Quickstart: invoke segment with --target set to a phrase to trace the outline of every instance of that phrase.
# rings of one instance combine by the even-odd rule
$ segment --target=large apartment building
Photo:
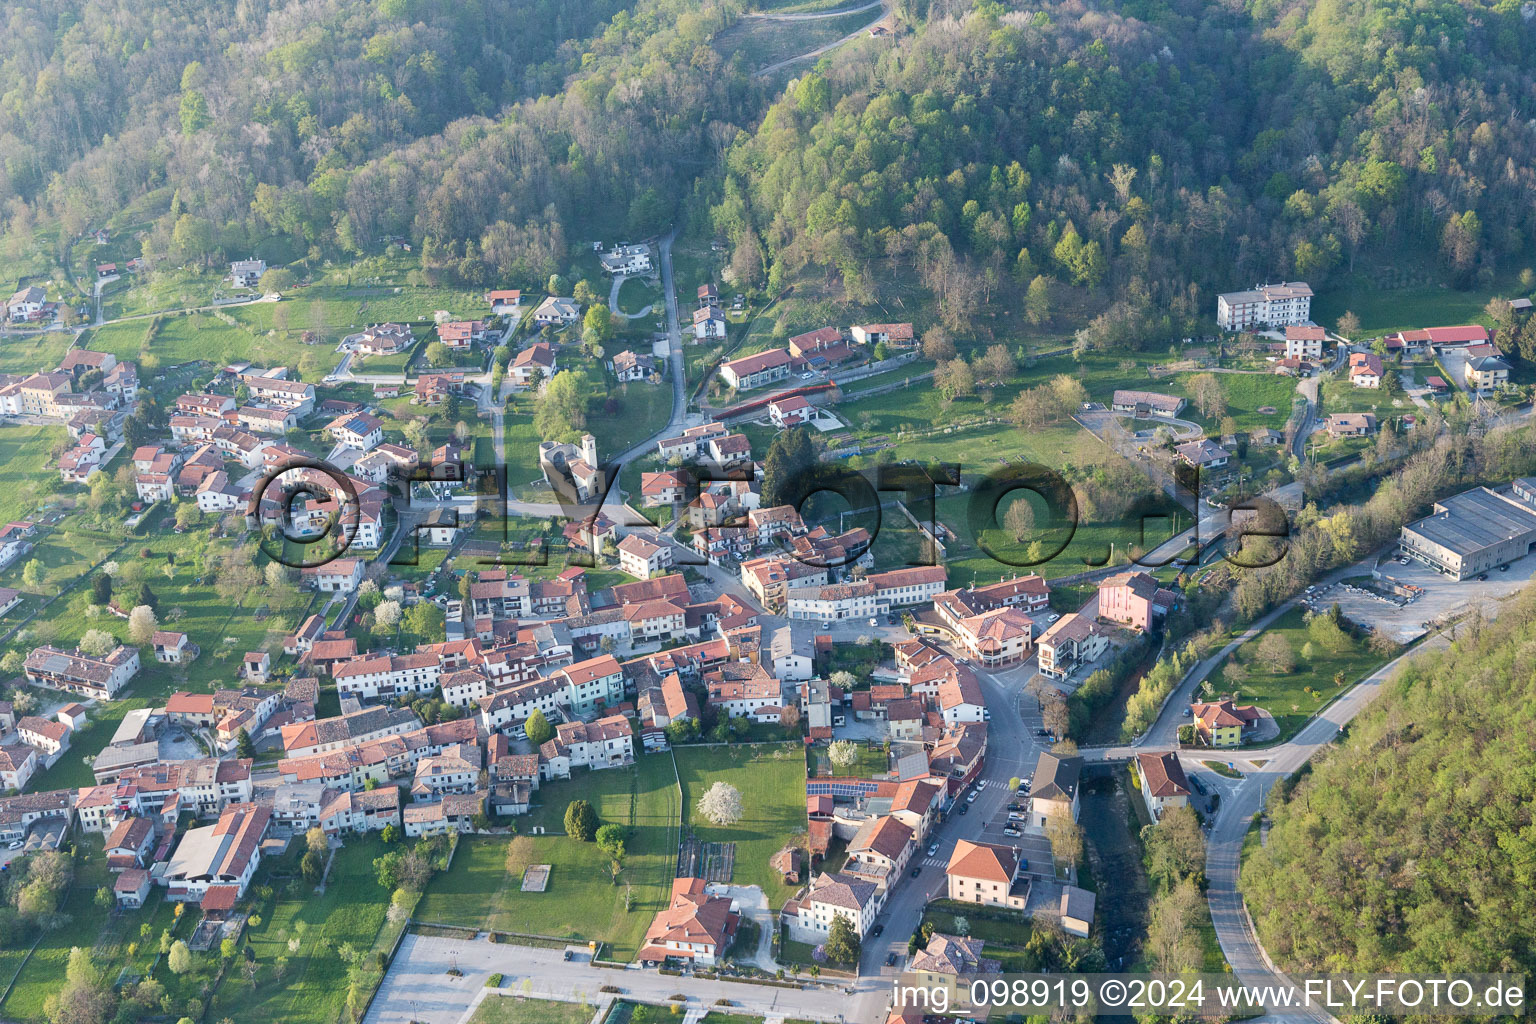
[[[1281,327],[1309,322],[1310,318],[1310,304],[1313,293],[1307,282],[1286,282],[1278,284],[1257,285],[1251,290],[1219,294],[1217,304],[1217,323],[1221,329],[1229,331],[1247,330],[1258,327]]]

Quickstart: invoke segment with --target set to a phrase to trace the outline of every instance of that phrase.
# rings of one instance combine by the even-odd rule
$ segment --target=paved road
[[[833,1022],[845,1020],[876,1021],[880,1006],[868,1016],[852,1017],[845,989],[814,984],[802,989],[660,975],[657,971],[603,969],[582,961],[563,961],[563,951],[491,943],[483,938],[472,940],[407,935],[365,1018],[365,1024],[458,1024],[484,992],[489,974],[502,973],[501,991],[508,995],[601,1005],[618,996],[662,1004],[678,991],[688,995],[688,1009],[706,1009],[722,998],[733,1001],[733,1012]],[[863,986],[862,998],[886,998],[885,991],[875,992],[872,980]],[[621,992],[603,994],[603,985],[619,988]],[[446,973],[456,966],[461,978]]]
[[[914,854],[912,865],[919,867],[919,876],[905,875],[893,891],[879,920],[886,928],[880,939],[865,939],[860,974],[895,976],[905,965],[907,941],[920,923],[923,908],[929,899],[942,897],[947,883],[943,868],[960,837],[977,841],[985,825],[999,817],[1013,795],[1007,784],[1011,778],[1031,775],[1041,750],[1019,713],[1020,697],[1026,682],[1035,672],[1028,663],[994,673],[977,670],[990,716],[985,762],[980,778],[980,794],[964,816],[955,811],[932,831],[924,847]],[[927,843],[940,847],[935,858],[927,856]],[[888,953],[898,956],[895,967],[884,966]]]

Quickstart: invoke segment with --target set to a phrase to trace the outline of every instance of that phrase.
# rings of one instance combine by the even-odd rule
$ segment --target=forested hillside
[[[892,41],[833,52],[781,90],[711,44],[751,6],[746,0],[249,0],[169,4],[140,0],[24,0],[6,5],[8,46],[0,67],[0,187],[9,256],[41,243],[54,251],[147,194],[155,197],[143,255],[169,265],[241,254],[275,236],[295,255],[343,257],[375,250],[385,236],[410,238],[428,276],[473,285],[504,277],[536,278],[561,265],[570,241],[603,232],[649,233],[703,214],[730,243],[734,279],[778,287],[808,268],[831,268],[851,300],[869,302],[911,268],[951,326],[962,326],[979,304],[1040,279],[1096,290],[1102,312],[1085,345],[1157,344],[1208,315],[1212,290],[1293,275],[1319,285],[1374,254],[1405,255],[1464,287],[1524,265],[1535,234],[1536,21],[1519,2],[1317,0],[1214,5],[1197,0],[1098,2],[900,4]],[[1030,312],[1044,317],[1044,283]]]
[[[240,251],[273,233],[331,254],[369,251],[384,234],[439,241],[426,255],[473,280],[564,255],[565,229],[575,223],[663,225],[733,132],[712,128],[718,112],[741,111],[730,90],[745,78],[725,74],[706,42],[733,14],[729,4],[607,0],[571,4],[550,0],[243,0],[233,3],[73,2],[7,4],[8,55],[0,65],[0,191],[13,247],[55,223],[72,239],[147,191],[168,186],[175,199],[145,245],[145,256],[177,262]]]
[[[1253,854],[1242,873],[1244,894],[1268,951],[1282,966],[1334,971],[1530,971],[1536,964],[1536,768],[1531,741],[1536,731],[1536,588],[1528,588],[1490,624],[1466,623],[1450,652],[1417,659],[1352,727],[1347,741],[1326,755],[1275,810],[1267,846]]]
[[[1186,0],[1114,4],[1069,0],[1012,12],[990,2],[961,19],[936,20],[877,62],[834,64],[802,78],[768,113],[758,131],[732,149],[716,224],[732,239],[742,273],[763,265],[771,285],[789,280],[805,265],[835,266],[852,295],[873,295],[883,277],[869,261],[883,256],[913,267],[945,302],[952,323],[1011,275],[1022,284],[1040,273],[1077,285],[1106,285],[1128,303],[1105,318],[1091,339],[1101,345],[1166,339],[1145,330],[1148,308],[1204,312],[1212,288],[1293,275],[1319,285],[1369,252],[1439,254],[1447,277],[1462,285],[1492,274],[1501,259],[1526,258],[1536,230],[1533,122],[1525,114],[1535,97],[1536,29],[1517,4],[1371,3],[1336,0],[1241,6]]]

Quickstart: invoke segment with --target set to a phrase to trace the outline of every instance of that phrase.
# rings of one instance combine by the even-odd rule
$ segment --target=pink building
[[[1166,615],[1174,600],[1173,591],[1158,587],[1156,580],[1144,572],[1121,573],[1106,579],[1099,585],[1097,614],[1100,618],[1122,624],[1144,632],[1150,630],[1154,623]]]

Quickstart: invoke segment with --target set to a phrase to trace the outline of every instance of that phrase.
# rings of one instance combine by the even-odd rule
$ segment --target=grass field
[[[597,440],[600,460],[610,459],[658,431],[669,422],[672,409],[672,389],[669,383],[628,382],[614,386],[606,398],[590,400],[586,427]],[[537,474],[537,443],[531,456]]]
[[[49,331],[0,339],[0,373],[23,374],[54,369],[61,363],[73,340],[73,335],[67,331]]]
[[[643,309],[660,301],[663,296],[662,289],[647,278],[637,277],[626,277],[619,290],[617,305],[621,311],[631,314],[638,314]]]
[[[534,812],[518,821],[521,832],[539,825],[562,833],[565,808],[574,798],[591,801],[602,822],[627,825],[626,854],[617,884],[611,879],[608,858],[594,844],[577,842],[560,834],[468,838],[458,850],[452,869],[436,877],[419,904],[415,918],[422,921],[609,943],[614,958],[631,960],[652,917],[669,900],[676,855],[678,808],[676,781],[668,754],[642,755],[635,769],[610,769],[540,786]],[[527,864],[553,864],[546,892],[522,893],[521,880]],[[633,908],[624,909],[625,885],[632,886]]]
[[[68,441],[68,434],[62,426],[42,426],[19,424],[0,426],[0,521],[7,522],[26,517],[45,495],[44,482],[49,472],[47,464],[53,445]]]
[[[1400,411],[1407,412],[1413,409],[1413,403],[1400,395],[1395,399],[1382,389],[1357,388],[1344,379],[1329,379],[1322,380],[1319,393],[1321,417],[1336,413],[1357,412],[1370,412],[1376,415],[1379,421]]]
[[[1203,424],[1209,432],[1214,432],[1226,416],[1235,419],[1239,431],[1253,431],[1261,428],[1282,429],[1290,414],[1292,402],[1296,396],[1296,381],[1290,377],[1268,373],[1254,374],[1223,373],[1215,375],[1223,389],[1228,407],[1223,416],[1208,420],[1189,405],[1180,416]],[[1190,374],[1181,374],[1172,379],[1178,384],[1176,393],[1187,397]],[[1260,413],[1259,408],[1274,408],[1273,413]]]
[[[1247,679],[1237,685],[1240,703],[1252,704],[1270,711],[1280,729],[1279,743],[1288,740],[1343,690],[1334,683],[1335,673],[1343,672],[1346,688],[1378,667],[1383,660],[1370,652],[1361,641],[1353,640],[1343,650],[1331,651],[1314,642],[1311,660],[1302,657],[1303,645],[1309,641],[1303,610],[1297,608],[1288,612],[1266,631],[1243,645],[1234,653],[1248,670]],[[1267,634],[1278,634],[1287,640],[1297,661],[1294,671],[1281,672],[1264,663],[1256,652]],[[1230,689],[1230,685],[1217,681],[1218,688]]]
[[[1489,299],[1496,296],[1509,297],[1519,293],[1512,281],[1505,281],[1490,290],[1459,291],[1439,285],[1394,289],[1380,289],[1364,283],[1347,282],[1344,286],[1316,295],[1312,305],[1312,316],[1315,322],[1332,328],[1345,311],[1353,311],[1361,322],[1360,338],[1372,338],[1406,329],[1475,323],[1492,326],[1483,310]]]
[[[45,1020],[44,1004],[48,997],[57,992],[63,979],[71,948],[77,946],[93,948],[93,957],[99,964],[108,959],[100,944],[102,937],[102,912],[92,904],[96,889],[110,880],[101,841],[92,837],[81,843],[81,848],[75,859],[75,879],[62,901],[61,912],[67,917],[62,927],[44,933],[32,956],[17,976],[15,984],[0,1009],[6,1018],[25,1021]]]
[[[1152,491],[1149,483],[1146,519],[1135,513],[1124,521],[1081,520],[1062,551],[1038,565],[1022,565],[1028,552],[1000,527],[988,526],[977,535],[970,524],[970,494],[951,494],[937,500],[937,519],[956,535],[947,542],[946,564],[951,587],[993,582],[1019,574],[1034,572],[1049,578],[1072,575],[1114,561],[1125,561],[1132,547],[1150,550],[1188,526],[1189,514],[1173,507],[1172,501]],[[1047,547],[1059,544],[1062,535],[1053,530]],[[928,514],[920,508],[913,508],[914,513],[925,520]]]
[[[335,354],[320,346],[306,346],[294,335],[255,333],[238,320],[234,325],[208,312],[131,320],[89,329],[82,337],[82,347],[113,353],[118,359],[139,361],[142,370],[203,359],[219,365],[244,359],[265,366],[285,365],[296,369],[303,360],[308,368],[307,379],[317,380],[335,363]],[[233,310],[222,314],[234,318]]]
[[[297,1024],[332,1024],[341,1017],[347,994],[347,966],[335,952],[345,943],[366,952],[384,924],[390,893],[378,884],[372,862],[388,849],[378,838],[348,838],[346,846],[335,855],[324,894],[318,895],[300,880],[284,882],[268,876],[276,891],[272,902],[255,906],[263,923],[246,931],[247,940],[260,967],[253,986],[241,971],[228,973],[217,995],[222,1005],[215,1018],[229,1016],[239,1024],[254,1024],[281,1021]],[[300,841],[273,867],[285,873],[293,870]],[[280,981],[272,977],[272,967],[280,956],[288,959],[287,969]],[[290,952],[290,942],[297,938],[298,950]]]
[[[570,1003],[512,997],[505,995],[487,995],[470,1019],[470,1024],[590,1024],[595,1008],[584,1003]]]
[[[679,747],[675,752],[683,792],[684,818],[700,841],[736,843],[733,885],[759,885],[767,895],[770,906],[777,910],[793,893],[793,887],[784,885],[781,877],[769,867],[768,860],[788,842],[803,842],[805,823],[805,759],[800,744],[764,744],[747,747]],[[719,826],[711,824],[694,809],[701,795],[717,780],[735,786],[742,795],[743,819],[733,825]]]

